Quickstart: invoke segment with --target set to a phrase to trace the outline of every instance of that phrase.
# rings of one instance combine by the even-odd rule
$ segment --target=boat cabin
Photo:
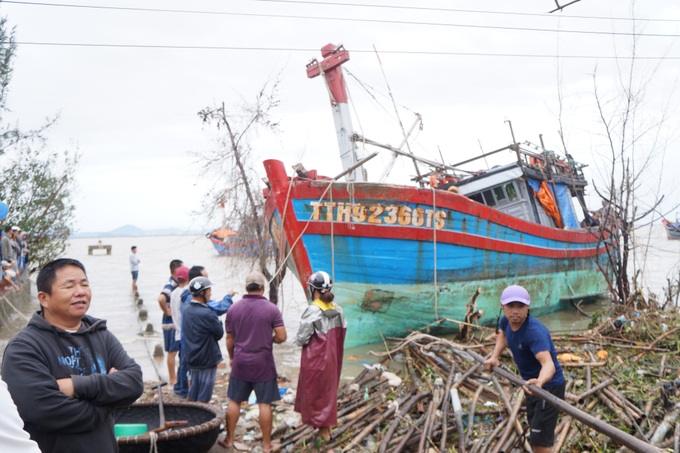
[[[562,159],[553,152],[545,150],[541,153],[535,153],[517,146],[518,161],[507,165],[494,167],[486,171],[463,178],[442,188],[455,185],[459,194],[512,216],[543,225],[561,228],[579,228],[578,216],[573,200],[575,196],[578,204],[582,205],[584,187],[587,183],[582,172],[583,165],[577,163],[570,159]]]

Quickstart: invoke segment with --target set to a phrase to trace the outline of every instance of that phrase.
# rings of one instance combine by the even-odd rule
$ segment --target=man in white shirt
[[[129,258],[130,264],[130,268],[132,276],[132,294],[135,295],[137,294],[137,284],[136,284],[138,276],[139,268],[139,263],[140,261],[136,254],[137,250],[137,247],[133,245],[131,248],[131,253]]]

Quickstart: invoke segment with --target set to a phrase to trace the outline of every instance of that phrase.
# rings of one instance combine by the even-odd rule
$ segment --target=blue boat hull
[[[386,336],[402,336],[409,331],[428,327],[446,331],[456,330],[458,324],[453,321],[437,322],[442,319],[463,320],[466,313],[466,305],[479,287],[480,293],[476,300],[476,308],[483,310],[482,324],[494,324],[499,311],[499,295],[507,285],[515,283],[532,289],[532,314],[542,314],[561,309],[565,300],[589,298],[607,291],[602,274],[593,267],[593,258],[573,260],[556,260],[504,253],[494,253],[468,247],[437,244],[437,278],[434,282],[434,248],[432,244],[402,240],[335,237],[334,259],[328,247],[322,247],[331,239],[318,235],[304,235],[303,241],[307,250],[315,250],[309,256],[311,269],[329,269],[329,263],[334,263],[335,284],[333,290],[349,321],[347,347],[379,342]],[[371,253],[356,253],[360,249]]]
[[[348,320],[347,347],[379,342],[386,336],[403,336],[412,330],[436,327],[442,331],[452,331],[465,316],[467,303],[480,288],[475,307],[484,311],[481,324],[495,324],[500,307],[499,295],[508,284],[519,284],[528,288],[532,296],[532,314],[541,314],[561,309],[565,301],[594,298],[608,291],[606,281],[599,267],[605,268],[606,256],[604,245],[592,232],[560,229],[538,225],[507,215],[458,195],[445,192],[435,194],[431,191],[397,186],[356,184],[350,197],[346,185],[340,184],[329,193],[323,184],[306,181],[277,181],[275,171],[268,171],[274,193],[268,197],[267,216],[274,244],[286,254],[288,267],[297,275],[303,286],[312,271],[325,270],[333,276],[336,301],[342,306]]]

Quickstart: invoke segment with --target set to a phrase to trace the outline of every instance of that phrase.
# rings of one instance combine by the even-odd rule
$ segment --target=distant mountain
[[[76,238],[91,238],[114,237],[164,236],[181,235],[200,235],[205,233],[204,231],[196,230],[189,230],[172,228],[148,230],[144,230],[133,225],[125,225],[107,232],[80,232],[74,233],[69,237]]]

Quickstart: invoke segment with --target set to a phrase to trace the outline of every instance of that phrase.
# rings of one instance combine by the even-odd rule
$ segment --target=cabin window
[[[509,204],[518,199],[517,189],[513,182],[511,182],[501,185],[473,194],[468,195],[469,198],[477,202],[490,206],[500,206]]]
[[[479,203],[484,204],[484,201],[482,196],[481,193],[475,193],[477,194],[473,194],[469,195],[469,198],[474,201]]]
[[[488,206],[495,206],[496,202],[494,198],[493,194],[491,190],[486,190],[482,192],[482,194],[484,198],[484,203]]]

